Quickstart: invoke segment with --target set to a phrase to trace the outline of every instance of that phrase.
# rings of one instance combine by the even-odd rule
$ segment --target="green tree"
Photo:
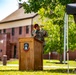
[[[75,0],[28,0],[28,3],[24,2],[23,5],[24,10],[25,8],[25,13],[36,12],[40,14],[38,15],[40,15],[42,20],[44,21],[44,20],[47,16],[49,18],[48,21],[47,21],[44,23],[45,25],[44,29],[45,28],[47,31],[48,29],[49,37],[50,38],[46,39],[47,40],[47,44],[45,48],[46,52],[49,52],[51,50],[52,51],[53,50],[57,51],[60,55],[60,63],[62,63],[62,59],[63,47],[63,25],[64,21],[63,23],[64,16],[66,5],[67,4],[72,2],[73,1]],[[71,48],[72,46],[72,40],[70,44]]]
[[[69,42],[69,49],[73,51],[76,50],[76,24],[74,24],[73,16],[71,15],[69,18],[69,29],[68,27],[69,31],[69,40],[68,38]]]
[[[47,52],[52,51],[50,52],[55,51],[57,51],[60,55],[60,63],[62,63],[62,59],[63,49],[63,21],[64,11],[65,7],[60,4],[58,4],[55,8],[50,18],[51,19],[47,19],[46,23],[45,20],[43,20],[44,22],[44,27],[48,32],[49,36],[47,37],[50,37],[46,39],[47,41],[47,43],[45,47],[45,52]],[[44,19],[47,17],[43,15],[45,15],[45,13],[42,13],[46,10],[42,8],[42,10],[41,8],[39,12],[37,12],[41,15],[41,19]],[[48,11],[50,10],[49,8]]]

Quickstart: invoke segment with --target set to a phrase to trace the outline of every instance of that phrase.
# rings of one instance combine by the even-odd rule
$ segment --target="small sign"
[[[28,43],[24,43],[24,49],[26,52],[29,48],[29,44]]]

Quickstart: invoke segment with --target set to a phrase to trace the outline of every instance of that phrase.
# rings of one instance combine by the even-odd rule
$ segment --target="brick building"
[[[31,37],[31,33],[32,29],[34,23],[38,23],[39,25],[38,17],[40,16],[36,13],[30,13],[26,14],[25,15],[24,10],[21,6],[20,8],[7,17],[1,21],[0,22],[0,57],[1,59],[3,55],[6,54],[7,54],[8,59],[11,58],[17,58],[18,56],[18,38],[25,37]]]

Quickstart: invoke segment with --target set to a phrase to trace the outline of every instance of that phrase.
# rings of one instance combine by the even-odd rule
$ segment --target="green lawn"
[[[58,64],[59,62],[59,60],[43,60],[44,63],[43,64],[47,66],[56,66],[63,67],[67,67],[69,65],[71,67],[76,67],[76,62],[72,60],[68,62],[70,63],[69,64]],[[65,62],[67,63],[67,61]]]
[[[70,73],[68,74],[67,71],[68,67],[67,69],[68,65],[66,64],[58,64],[56,63],[60,61],[56,60],[49,60],[51,61],[47,60],[43,60],[43,64],[44,66],[43,71],[19,71],[19,66],[4,66],[1,65],[0,68],[0,75],[72,75],[76,75],[75,71],[74,70],[75,66],[76,68],[76,62],[74,61],[69,61],[69,66],[70,70],[69,68]],[[19,61],[18,63],[18,60],[11,60],[6,63],[8,64],[17,64],[18,65]],[[1,61],[0,64],[2,63]],[[48,67],[47,68],[47,66],[48,66]],[[73,67],[74,67],[74,68],[73,69]]]

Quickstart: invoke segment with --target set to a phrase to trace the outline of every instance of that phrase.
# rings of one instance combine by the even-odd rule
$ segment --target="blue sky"
[[[12,13],[16,10],[18,9],[18,0],[0,0],[0,20],[4,19],[6,17]],[[28,1],[26,0],[22,0],[22,2],[24,1]]]

